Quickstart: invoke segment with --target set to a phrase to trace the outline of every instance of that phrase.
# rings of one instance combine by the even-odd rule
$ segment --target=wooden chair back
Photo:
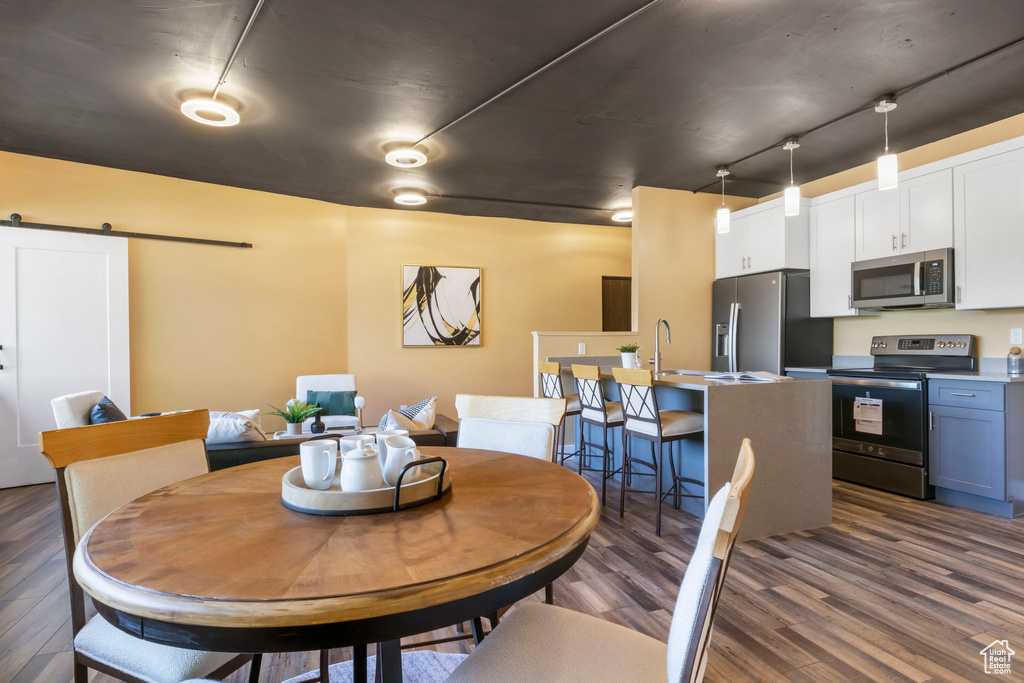
[[[540,374],[542,395],[547,398],[565,398],[561,375],[561,366],[558,362],[538,361],[538,370]]]
[[[566,410],[566,399],[507,397],[468,395],[458,395],[455,400],[460,422],[457,446],[507,452],[543,459],[553,463],[555,454],[555,436]]]
[[[84,596],[73,574],[72,563],[76,546],[92,525],[117,508],[156,489],[209,472],[205,441],[209,426],[208,410],[197,410],[160,416],[42,432],[39,439],[40,449],[55,471],[71,597],[73,636],[77,633],[86,623]]]
[[[694,552],[687,567],[676,604],[669,635],[667,666],[668,680],[673,683],[696,683],[703,680],[707,657],[707,650],[715,613],[736,539],[747,503],[755,468],[755,459],[750,440],[743,439],[732,480],[720,489],[709,505]]]

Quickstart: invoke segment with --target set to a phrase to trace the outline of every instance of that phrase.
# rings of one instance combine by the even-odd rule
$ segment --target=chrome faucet
[[[664,323],[666,334],[666,342],[671,344],[671,333],[669,324],[667,320],[663,318],[657,321],[655,333],[655,346],[654,357],[651,362],[654,364],[654,374],[658,374],[661,373],[661,363],[660,342],[660,338],[659,334],[662,323]]]

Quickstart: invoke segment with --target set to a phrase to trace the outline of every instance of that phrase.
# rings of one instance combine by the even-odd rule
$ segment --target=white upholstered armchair
[[[297,377],[296,386],[296,398],[305,402],[308,391],[356,391],[355,375],[349,374],[332,374],[328,375],[313,375]],[[358,427],[362,424],[361,413],[365,403],[365,399],[361,395],[354,398],[356,411],[355,416],[343,415],[325,415],[321,417],[327,428]],[[308,427],[315,419],[311,417],[304,422],[304,431],[308,431]]]
[[[52,399],[51,404],[57,429],[64,429],[91,425],[90,414],[94,406],[104,397],[104,393],[100,391],[87,391],[63,396]]]

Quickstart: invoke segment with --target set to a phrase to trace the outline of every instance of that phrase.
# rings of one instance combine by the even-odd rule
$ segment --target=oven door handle
[[[879,379],[864,379],[848,377],[831,376],[830,378],[834,384],[889,388],[899,389],[914,390],[922,390],[922,383],[918,381],[885,380]]]

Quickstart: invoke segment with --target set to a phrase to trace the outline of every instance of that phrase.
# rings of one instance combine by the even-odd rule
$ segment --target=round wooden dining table
[[[507,453],[461,448],[423,447],[420,453],[447,459],[452,489],[438,501],[396,512],[353,516],[322,516],[293,511],[280,503],[282,475],[300,463],[297,456],[233,467],[179,482],[141,497],[111,513],[83,537],[74,556],[74,575],[106,619],[122,630],[152,642],[207,651],[258,653],[323,650],[351,645],[365,654],[365,644],[378,643],[379,669],[401,672],[399,639],[489,615],[541,589],[565,572],[582,554],[601,513],[592,485],[571,471],[548,462]]]

